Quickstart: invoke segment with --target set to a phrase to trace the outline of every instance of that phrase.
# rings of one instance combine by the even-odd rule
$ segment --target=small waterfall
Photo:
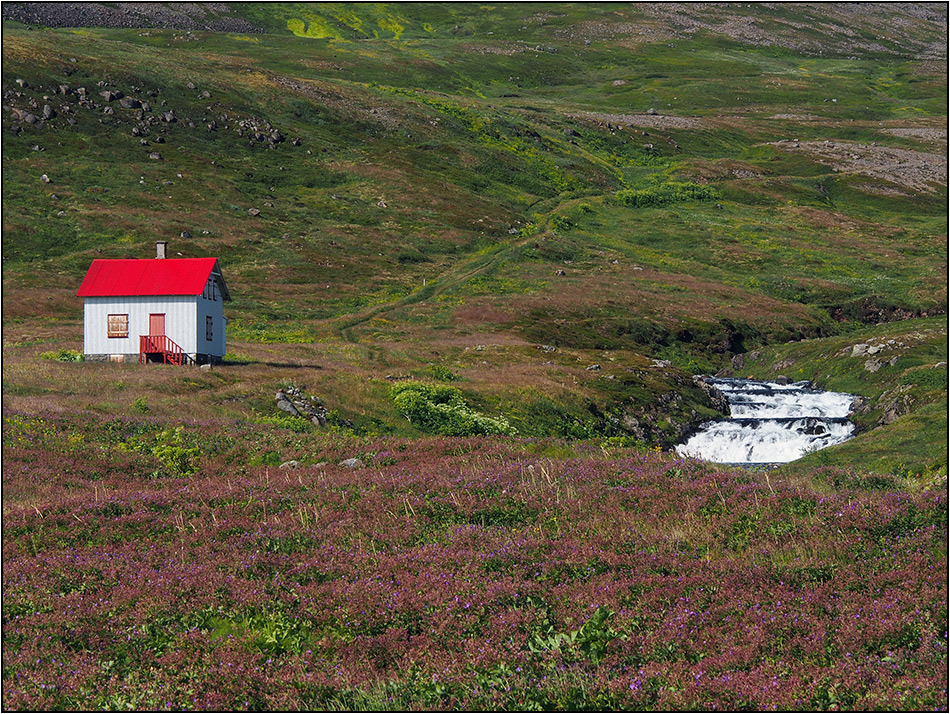
[[[853,435],[854,425],[847,419],[855,396],[849,394],[823,391],[812,388],[809,382],[782,384],[744,379],[709,377],[705,381],[723,392],[730,406],[730,420],[706,423],[687,442],[676,447],[678,454],[719,463],[748,464],[785,463],[800,458],[809,452],[846,441]]]

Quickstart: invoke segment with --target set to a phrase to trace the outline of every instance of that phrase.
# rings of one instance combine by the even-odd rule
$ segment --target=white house
[[[193,363],[219,363],[226,352],[226,321],[223,314],[223,302],[231,300],[216,258],[166,259],[166,242],[158,242],[156,259],[98,259],[93,261],[77,293],[84,301],[84,355],[88,361],[155,361],[178,364]]]

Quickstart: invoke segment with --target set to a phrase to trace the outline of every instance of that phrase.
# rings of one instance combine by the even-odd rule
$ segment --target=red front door
[[[165,333],[165,313],[159,314],[150,314],[149,319],[149,336],[163,336]]]

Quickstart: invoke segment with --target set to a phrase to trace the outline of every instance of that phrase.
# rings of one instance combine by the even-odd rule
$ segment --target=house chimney
[[[156,259],[165,259],[166,257],[168,241],[156,241]]]

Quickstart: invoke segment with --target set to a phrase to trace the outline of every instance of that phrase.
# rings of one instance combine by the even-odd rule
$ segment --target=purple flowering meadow
[[[151,421],[4,413],[3,526],[3,707],[8,710],[99,709],[342,709],[904,710],[947,709],[947,494],[906,491],[887,480],[828,470],[795,480],[759,471],[729,470],[664,454],[586,442],[575,444],[501,437],[373,439],[238,423],[188,424],[175,430]],[[354,470],[336,464],[354,455],[364,463]],[[297,458],[299,468],[277,468],[276,462]]]

